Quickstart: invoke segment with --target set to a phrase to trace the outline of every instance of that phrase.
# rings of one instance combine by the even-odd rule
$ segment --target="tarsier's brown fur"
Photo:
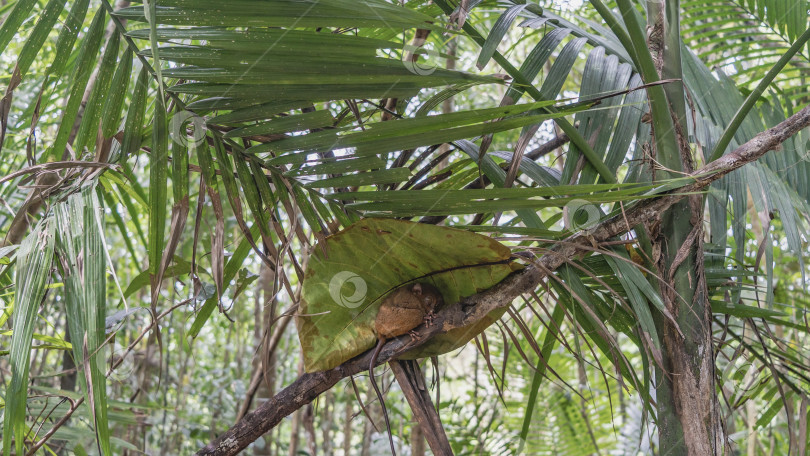
[[[369,368],[369,373],[372,385],[380,402],[388,431],[392,453],[396,456],[389,420],[382,395],[374,378],[373,369],[375,365],[380,351],[387,340],[410,332],[424,322],[430,325],[435,311],[442,301],[442,294],[433,286],[426,283],[417,283],[410,285],[402,286],[386,297],[381,305],[375,320],[375,332],[378,338],[378,343],[371,357]]]

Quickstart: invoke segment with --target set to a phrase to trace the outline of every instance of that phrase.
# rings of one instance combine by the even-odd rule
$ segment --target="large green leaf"
[[[390,292],[405,284],[419,282],[431,283],[441,291],[445,305],[456,303],[462,298],[487,289],[496,284],[518,267],[512,260],[509,248],[488,237],[457,229],[390,219],[364,219],[323,241],[312,256],[305,277],[301,306],[297,323],[306,369],[310,372],[332,368],[368,350],[375,345],[374,321],[381,302]],[[466,328],[460,328],[435,338],[409,357],[423,357],[445,353],[463,345],[502,315],[503,311],[495,311],[485,322]]]
[[[16,454],[22,454],[24,444],[27,388],[30,367],[32,338],[34,333],[34,322],[40,305],[45,295],[47,282],[50,276],[50,266],[53,259],[54,243],[54,225],[52,217],[48,217],[39,223],[21,245],[17,255],[16,288],[14,303],[13,335],[11,342],[9,363],[11,371],[11,381],[5,393],[6,405],[3,426],[3,455],[9,455],[13,438],[16,443]]]
[[[333,0],[326,2],[271,0],[257,2],[250,0],[234,0],[227,3],[227,8],[223,8],[224,4],[217,0],[161,0],[156,9],[156,22],[164,24],[207,26],[270,27],[287,26],[293,24],[298,27],[354,27],[361,26],[387,28],[406,28],[411,27],[438,28],[442,26],[432,24],[433,17],[424,15],[413,10],[378,0]],[[142,6],[133,6],[116,11],[119,17],[138,21],[145,20]]]
[[[91,95],[85,106],[81,125],[72,144],[74,150],[82,152],[86,149],[93,150],[97,137],[102,117],[102,113],[110,87],[113,81],[113,75],[117,60],[120,38],[119,34],[113,33],[107,43]]]
[[[12,11],[4,20],[2,26],[0,26],[0,48],[5,48],[11,40],[19,27],[26,18],[31,10],[37,2],[34,0],[25,0],[21,1],[18,1]]]
[[[60,157],[68,143],[74,120],[78,114],[81,102],[93,69],[96,58],[102,42],[106,15],[104,9],[99,9],[94,18],[88,30],[76,63],[77,70],[70,91],[70,95],[63,111],[61,122],[52,147],[52,152],[55,157]]]
[[[99,446],[103,454],[112,454],[110,444],[110,431],[108,421],[106,379],[104,369],[104,355],[106,307],[106,277],[107,255],[103,243],[103,207],[93,186],[88,186],[55,207],[57,226],[57,250],[65,285],[65,299],[69,332],[71,337],[74,360],[81,375],[78,375],[85,396],[88,400],[90,416],[96,432]]]
[[[503,79],[435,68],[425,71],[416,71],[396,57],[401,51],[402,44],[394,41],[339,33],[321,33],[322,27],[346,27],[368,29],[444,29],[430,16],[380,0],[309,2],[239,0],[223,10],[221,2],[173,0],[158,2],[150,29],[134,30],[129,34],[132,38],[151,41],[152,49],[141,50],[141,55],[156,57],[154,66],[160,76],[178,79],[182,82],[170,88],[172,92],[192,95],[187,101],[190,110],[205,110],[215,108],[220,110],[257,109],[264,113],[258,117],[251,113],[247,118],[266,119],[285,110],[266,109],[261,106],[285,101],[305,108],[309,102],[356,98],[411,97],[424,88],[469,82],[478,83],[503,83]],[[116,16],[133,21],[145,21],[144,10],[140,5],[117,10]],[[175,62],[171,68],[162,69],[157,60]],[[194,26],[190,28],[157,27],[157,24]],[[232,30],[233,25],[247,30]],[[235,118],[246,119],[242,113]]]

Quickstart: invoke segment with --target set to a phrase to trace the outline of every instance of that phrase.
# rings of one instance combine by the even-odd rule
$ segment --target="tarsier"
[[[422,323],[431,324],[436,308],[442,303],[442,295],[434,286],[424,283],[416,283],[398,288],[382,302],[374,324],[378,342],[370,360],[369,373],[372,385],[380,402],[388,431],[392,453],[396,456],[389,420],[382,395],[375,380],[373,372],[380,351],[387,340],[410,332],[413,338],[417,336],[412,331]]]

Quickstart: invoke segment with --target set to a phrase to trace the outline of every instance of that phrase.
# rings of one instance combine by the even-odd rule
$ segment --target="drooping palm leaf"
[[[27,390],[32,340],[34,324],[39,307],[44,296],[49,278],[55,243],[55,221],[50,217],[42,220],[26,238],[17,253],[16,289],[14,304],[14,326],[10,350],[11,356],[10,361],[12,378],[5,397],[6,401],[3,426],[3,455],[10,454],[13,441],[16,453],[22,453],[26,431],[26,414]]]
[[[111,453],[107,405],[107,385],[104,366],[104,355],[106,307],[106,254],[103,242],[102,206],[94,187],[90,186],[68,197],[66,201],[55,208],[56,218],[57,255],[65,284],[65,300],[67,311],[67,321],[73,347],[73,354],[83,391],[89,405],[89,412],[101,451],[105,454]]]

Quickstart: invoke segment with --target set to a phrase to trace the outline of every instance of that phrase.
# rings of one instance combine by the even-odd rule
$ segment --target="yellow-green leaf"
[[[509,248],[488,237],[463,230],[391,219],[364,219],[329,237],[316,247],[306,271],[301,306],[297,323],[306,369],[310,372],[332,368],[370,349],[376,342],[373,325],[376,314],[384,297],[402,285],[415,282],[431,283],[441,291],[445,305],[457,302],[462,298],[487,289],[499,282],[519,266],[513,262]],[[495,311],[486,321],[467,328],[461,328],[436,337],[411,357],[422,357],[445,353],[463,345],[503,314]]]

